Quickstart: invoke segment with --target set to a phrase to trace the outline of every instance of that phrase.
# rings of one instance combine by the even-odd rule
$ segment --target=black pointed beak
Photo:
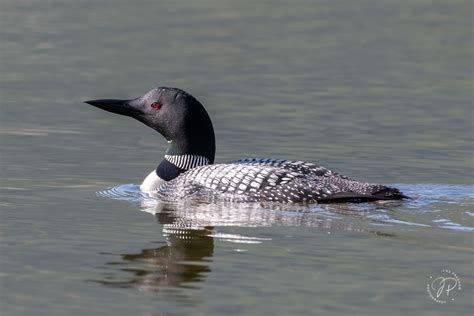
[[[140,111],[136,104],[135,100],[127,100],[105,99],[101,99],[99,100],[95,100],[85,101],[85,103],[89,104],[96,107],[106,111],[121,115],[136,117],[140,112]]]

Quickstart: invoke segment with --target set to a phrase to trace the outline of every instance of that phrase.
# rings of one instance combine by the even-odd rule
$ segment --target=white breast
[[[157,175],[155,170],[153,170],[144,180],[140,187],[140,190],[146,192],[156,191],[159,187],[166,180],[164,180]]]

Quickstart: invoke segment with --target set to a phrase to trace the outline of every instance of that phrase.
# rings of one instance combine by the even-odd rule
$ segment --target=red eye
[[[162,106],[163,105],[158,102],[153,102],[151,105],[151,107],[157,110],[159,110]]]

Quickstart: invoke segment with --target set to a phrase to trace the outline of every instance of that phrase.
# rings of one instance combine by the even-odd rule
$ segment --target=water
[[[400,315],[472,315],[474,242],[473,151],[472,4],[467,1],[348,1],[244,2],[218,1],[168,2],[142,1],[138,2],[18,1],[4,0],[1,4],[1,208],[1,245],[0,306],[2,315],[225,315],[302,315],[315,314]],[[167,144],[159,135],[135,121],[96,110],[81,101],[98,98],[133,98],[159,84],[184,88],[203,102],[212,117],[217,137],[217,162],[252,156],[308,160],[362,180],[387,183],[398,187],[414,199],[402,202],[313,206],[161,204],[137,191],[137,185],[160,161]],[[439,304],[430,299],[426,285],[442,274],[441,269],[451,269],[460,279],[462,288],[451,293],[455,301]]]

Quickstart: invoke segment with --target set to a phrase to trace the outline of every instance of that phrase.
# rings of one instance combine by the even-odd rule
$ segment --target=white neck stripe
[[[165,159],[177,167],[184,170],[188,170],[199,166],[208,165],[209,163],[209,159],[203,156],[197,155],[165,155]]]

